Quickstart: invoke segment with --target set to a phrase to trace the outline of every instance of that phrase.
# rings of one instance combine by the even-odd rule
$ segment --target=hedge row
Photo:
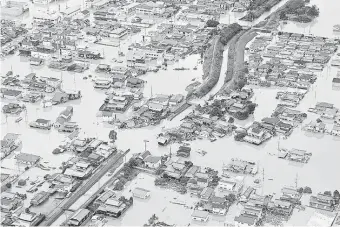
[[[216,44],[211,46],[213,50],[215,47],[215,52],[213,56],[208,60],[203,62],[206,66],[204,67],[208,68],[208,70],[207,77],[202,84],[194,93],[194,95],[201,98],[202,97],[209,93],[209,92],[217,83],[220,75],[223,58],[223,54],[224,46],[220,41],[219,37],[217,37],[215,43]]]
[[[242,28],[239,24],[235,23],[233,23],[228,26],[221,29],[220,36],[220,40],[223,45],[227,45],[228,42],[238,33],[242,30]]]

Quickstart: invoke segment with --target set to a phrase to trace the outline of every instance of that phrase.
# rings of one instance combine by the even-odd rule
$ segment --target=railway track
[[[93,174],[81,188],[74,193],[71,197],[66,200],[65,200],[56,207],[39,226],[49,226],[53,224],[64,212],[66,210],[67,210],[82,196],[102,177],[122,158],[131,150],[129,149],[122,153],[118,153],[110,157],[106,164],[103,164],[98,171]]]

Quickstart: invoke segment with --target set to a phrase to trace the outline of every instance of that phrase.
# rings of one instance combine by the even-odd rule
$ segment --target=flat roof
[[[196,217],[205,219],[206,218],[208,217],[209,213],[207,211],[195,210],[194,210],[192,214],[192,217]]]
[[[73,13],[77,11],[80,11],[81,9],[80,5],[76,5],[78,6],[75,6],[67,8],[63,11],[61,12],[64,14],[68,15]]]

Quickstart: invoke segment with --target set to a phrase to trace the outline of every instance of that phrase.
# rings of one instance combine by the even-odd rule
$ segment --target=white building
[[[127,29],[123,28],[119,28],[115,29],[109,32],[109,37],[114,38],[121,38],[128,34],[128,33]]]
[[[46,11],[48,12],[41,11],[37,11],[33,13],[33,23],[44,23],[48,22],[53,23],[58,23],[61,19],[61,15],[57,12],[52,12]]]
[[[80,14],[81,10],[81,6],[79,5],[76,6],[67,8],[62,12],[62,15],[65,17],[73,17],[79,14]]]
[[[144,160],[146,166],[150,168],[157,169],[159,166],[160,168],[161,162],[161,157],[149,155],[150,156],[147,156]]]
[[[136,187],[132,192],[133,196],[138,198],[145,199],[149,197],[150,197],[150,191],[147,190],[142,188]]]
[[[207,222],[209,217],[209,213],[207,211],[195,210],[194,211],[192,215],[192,219],[197,221],[206,222]]]
[[[52,0],[33,0],[33,3],[36,4],[44,4],[44,5],[48,4],[52,2]]]

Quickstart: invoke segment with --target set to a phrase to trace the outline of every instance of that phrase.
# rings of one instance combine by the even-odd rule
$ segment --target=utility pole
[[[264,167],[262,170],[262,196],[264,192]]]
[[[63,80],[63,73],[61,71],[61,80],[60,78],[61,82],[60,87],[62,90]]]
[[[26,124],[28,120],[27,113],[27,108],[25,108],[25,120]]]
[[[297,190],[298,187],[298,172],[296,175],[295,182],[295,186]]]

